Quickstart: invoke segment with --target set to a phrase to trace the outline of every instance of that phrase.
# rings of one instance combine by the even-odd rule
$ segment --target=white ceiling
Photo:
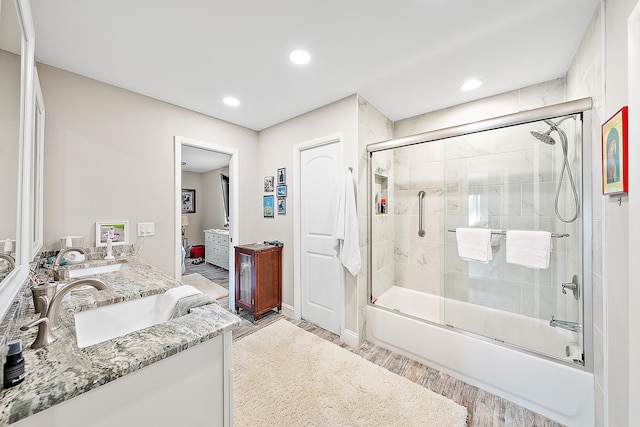
[[[182,167],[182,171],[199,173],[203,173],[229,166],[230,157],[229,155],[185,145],[183,144],[181,148],[181,158],[184,163]]]
[[[110,0],[31,0],[36,32],[36,60],[252,129],[260,130],[358,92],[393,121],[561,77],[566,73],[599,0],[237,0]],[[308,50],[313,58],[307,66],[296,66],[288,61],[289,51],[300,48]],[[459,92],[460,85],[468,78],[481,78],[485,85],[473,92]],[[230,108],[222,103],[223,96],[236,96],[242,104]]]

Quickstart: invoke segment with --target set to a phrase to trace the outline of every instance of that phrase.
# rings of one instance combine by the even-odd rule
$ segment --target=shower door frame
[[[592,110],[593,103],[591,97],[575,100],[520,112],[435,130],[400,138],[375,143],[367,145],[367,210],[368,272],[367,276],[368,298],[367,304],[372,306],[372,270],[373,262],[371,246],[372,242],[373,206],[373,169],[372,154],[376,152],[439,140],[461,136],[568,115],[582,114],[582,142],[581,146],[582,168],[582,202],[580,210],[582,217],[582,322],[584,366],[571,365],[589,372],[593,372],[593,310],[592,287],[592,185],[591,175],[592,155]],[[511,344],[498,342],[492,339],[437,323],[428,322],[434,325],[476,337],[496,344],[514,348]],[[519,351],[556,361],[556,359],[517,346]],[[385,308],[376,306],[379,310]]]

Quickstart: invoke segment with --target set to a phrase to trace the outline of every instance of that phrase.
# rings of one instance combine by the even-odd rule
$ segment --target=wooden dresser
[[[241,308],[254,314],[254,323],[258,320],[259,316],[273,309],[281,310],[282,302],[282,276],[281,259],[282,247],[262,244],[251,244],[235,246],[235,306],[238,314]]]

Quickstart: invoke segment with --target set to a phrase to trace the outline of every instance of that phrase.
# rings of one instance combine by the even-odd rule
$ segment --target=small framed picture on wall
[[[276,188],[276,196],[279,197],[286,197],[287,195],[287,186],[285,185],[278,185]]]
[[[196,213],[196,193],[194,189],[182,189],[182,195],[181,197],[182,201],[181,206],[182,204],[182,214],[189,213]]]
[[[265,177],[264,178],[264,192],[273,192],[274,190],[274,177],[272,176],[267,176]]]
[[[285,215],[286,213],[286,198],[282,197],[279,197],[277,200],[277,204],[278,214],[281,215]]]
[[[263,216],[266,217],[274,217],[274,197],[275,196],[272,195],[268,196],[263,196]]]
[[[604,195],[626,193],[628,188],[628,107],[624,106],[602,125],[602,186]]]
[[[277,171],[277,184],[280,185],[286,184],[286,169],[284,168],[279,168]]]

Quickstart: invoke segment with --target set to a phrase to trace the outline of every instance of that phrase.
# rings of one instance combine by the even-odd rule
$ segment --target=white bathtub
[[[573,359],[581,359],[578,342],[577,333],[565,329],[549,327],[549,320],[538,319],[450,299],[442,299],[434,295],[396,286],[394,286],[376,299],[375,304],[435,323],[444,324],[509,343],[573,363]]]
[[[459,328],[480,332],[478,326],[485,328],[482,334],[520,345],[533,342],[535,350],[561,358],[566,357],[567,345],[573,353],[577,351],[574,334],[569,331],[550,327],[547,322],[451,300],[443,302],[436,296],[394,286],[379,297],[373,305],[369,305],[366,310],[365,331],[367,340],[447,373],[468,383],[479,387],[569,426],[592,426],[594,422],[594,376],[578,367],[569,366],[482,339],[457,332],[449,328],[415,319],[424,319],[430,322],[440,323],[441,306],[445,304],[448,322]],[[382,306],[395,311],[381,310],[375,306]],[[400,311],[416,318],[401,315],[396,310]],[[567,359],[573,359],[577,355],[571,354]]]

